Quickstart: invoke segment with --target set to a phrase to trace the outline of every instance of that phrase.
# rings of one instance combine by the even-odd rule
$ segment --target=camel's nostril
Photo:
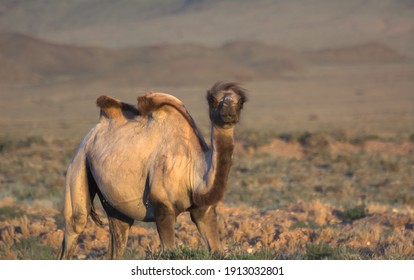
[[[230,107],[233,100],[232,97],[227,95],[228,96],[226,96],[222,99],[222,103],[221,101],[223,107]]]
[[[224,102],[231,102],[233,100],[231,96],[230,95],[226,95],[223,99]]]

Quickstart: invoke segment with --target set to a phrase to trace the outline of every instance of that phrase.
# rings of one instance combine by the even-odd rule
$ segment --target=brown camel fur
[[[94,210],[92,201],[97,193],[108,216],[111,235],[108,258],[117,259],[121,258],[125,250],[129,230],[134,220],[145,221],[155,221],[160,238],[163,250],[174,250],[174,224],[179,213],[189,211],[192,219],[211,251],[221,251],[217,225],[216,204],[223,198],[232,161],[234,126],[238,123],[240,112],[246,99],[245,91],[236,83],[218,82],[207,93],[211,126],[211,146],[207,145],[192,118],[180,100],[170,95],[162,93],[150,93],[137,99],[139,104],[135,107],[110,97],[102,96],[97,99],[97,104],[101,109],[100,121],[84,138],[67,170],[64,210],[65,224],[65,232],[59,259],[70,259],[74,252],[79,236],[85,228],[89,214],[96,221],[100,221]]]

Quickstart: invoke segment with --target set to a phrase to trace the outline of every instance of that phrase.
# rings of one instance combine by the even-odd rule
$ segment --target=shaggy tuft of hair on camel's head
[[[207,101],[211,102],[211,97],[221,92],[229,92],[231,91],[238,95],[240,99],[239,99],[241,104],[243,105],[247,100],[247,90],[242,87],[241,87],[240,83],[235,82],[231,82],[221,81],[213,85],[212,88],[207,91]]]

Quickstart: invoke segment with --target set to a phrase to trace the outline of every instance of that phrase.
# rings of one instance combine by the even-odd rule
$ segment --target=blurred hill
[[[245,41],[228,43],[218,47],[210,47],[198,44],[189,43],[134,47],[115,50],[95,47],[80,47],[50,43],[24,35],[4,33],[0,35],[0,63],[4,66],[0,72],[0,82],[12,83],[19,82],[23,83],[52,81],[57,82],[74,81],[91,82],[100,80],[113,85],[161,84],[176,85],[185,85],[205,83],[222,79],[247,81],[279,78],[290,73],[300,72],[307,64],[332,63],[367,63],[398,62],[404,60],[404,56],[386,45],[379,43],[371,43],[334,49],[324,49],[316,51],[300,52],[277,46],[256,42]]]
[[[262,0],[253,1],[243,0],[121,0],[117,1],[97,0],[56,1],[40,0],[22,1],[10,0],[1,0],[0,5],[0,31],[19,33],[67,44],[100,46],[115,48],[131,46],[154,45],[169,43],[196,43],[219,46],[232,41],[256,41],[285,46],[295,49],[315,49],[345,45],[356,45],[368,42],[385,43],[405,54],[414,54],[414,5],[412,0],[311,0],[280,1]]]
[[[204,91],[218,80],[235,80],[241,82],[251,92],[242,127],[272,131],[287,131],[340,129],[405,131],[412,128],[414,116],[412,90],[414,86],[414,5],[412,0],[298,0],[286,1],[208,0],[121,0],[117,1],[97,0],[52,1],[40,0],[23,1],[13,0],[0,0],[0,130],[10,133],[47,133],[78,135],[80,130],[85,131],[96,121],[95,99],[98,95],[107,94],[134,104],[137,96],[151,90],[163,91],[176,95],[184,102],[198,122],[208,126],[208,117],[205,113]]]
[[[50,1],[44,0],[22,1],[0,0],[0,63],[4,66],[0,71],[0,82],[33,82],[52,81],[103,82],[114,85],[158,84],[180,85],[199,84],[226,79],[246,82],[258,80],[273,79],[300,72],[309,64],[349,64],[398,62],[414,57],[414,3],[408,0],[352,0],[274,1],[264,0],[252,1],[196,0],[138,1],[128,0],[112,1],[100,0]]]

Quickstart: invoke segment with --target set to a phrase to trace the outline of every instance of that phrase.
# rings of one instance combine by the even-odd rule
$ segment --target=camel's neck
[[[211,133],[211,146],[206,158],[208,166],[207,172],[204,177],[203,183],[204,187],[194,196],[196,205],[211,205],[216,203],[222,199],[227,185],[228,177],[232,163],[232,158],[234,147],[233,128],[226,129],[218,128],[213,125]]]
[[[211,154],[212,158],[210,170],[210,175],[214,180],[214,184],[218,184],[224,188],[227,184],[227,180],[228,176],[232,163],[232,159],[234,147],[233,128],[228,129],[224,129],[213,127],[211,135]]]

